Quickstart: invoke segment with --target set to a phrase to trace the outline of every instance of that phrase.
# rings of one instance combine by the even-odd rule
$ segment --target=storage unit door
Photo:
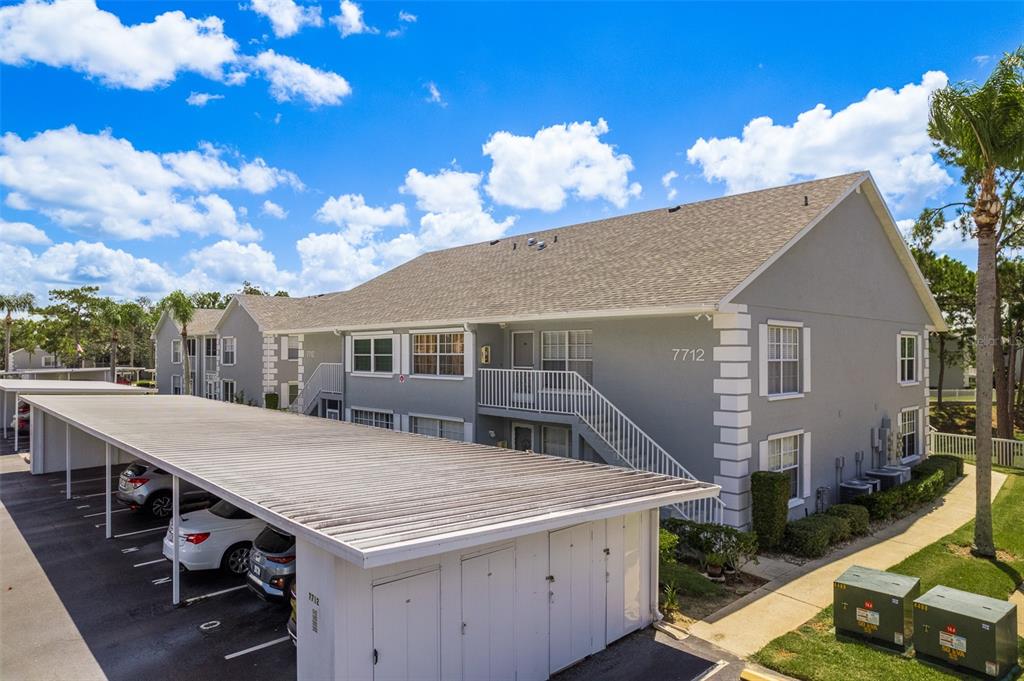
[[[515,574],[514,549],[508,548],[462,561],[462,602],[463,622],[462,626],[463,676],[464,680],[497,681],[515,679]]]
[[[642,530],[642,513],[633,513],[628,515],[609,519],[607,523],[607,544],[608,548],[607,577],[606,643],[610,643],[639,628],[642,624],[641,608],[642,570],[641,552]]]
[[[564,668],[588,655],[592,650],[592,609],[591,586],[592,535],[590,525],[579,525],[549,534],[549,583],[550,587],[549,606],[549,630],[550,634],[549,665],[552,673]]]
[[[373,587],[373,611],[374,681],[440,681],[440,592],[439,571],[429,572]]]

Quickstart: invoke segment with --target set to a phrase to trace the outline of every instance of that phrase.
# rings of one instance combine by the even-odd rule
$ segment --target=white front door
[[[462,561],[462,602],[463,620],[462,624],[463,680],[515,680],[515,630],[513,614],[515,610],[515,564],[514,549],[508,548]]]
[[[591,573],[592,549],[592,529],[588,523],[549,533],[549,672],[554,673],[585,657],[593,651]]]
[[[533,425],[520,423],[512,423],[512,440],[514,449],[522,451],[536,451],[535,442],[534,443],[535,430]]]
[[[373,587],[373,631],[374,681],[440,681],[440,593],[439,570],[428,572]]]

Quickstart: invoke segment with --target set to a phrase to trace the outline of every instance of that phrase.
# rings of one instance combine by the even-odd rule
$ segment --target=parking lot
[[[244,586],[243,578],[214,571],[184,572],[181,579],[182,608],[171,606],[171,563],[162,556],[162,543],[168,523],[113,505],[113,539],[104,539],[104,472],[102,468],[73,470],[72,501],[65,500],[65,473],[33,476],[27,472],[5,473],[0,480],[0,497],[101,668],[110,679],[191,679],[234,678],[288,680],[296,677],[295,651],[286,631],[288,604],[265,603]]]

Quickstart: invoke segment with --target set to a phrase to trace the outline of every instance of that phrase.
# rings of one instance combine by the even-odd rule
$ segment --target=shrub
[[[870,495],[858,497],[853,500],[855,504],[866,507],[872,520],[885,520],[904,515],[915,507],[932,500],[941,495],[951,481],[947,476],[947,470],[952,469],[948,464],[940,462],[913,475],[911,482]]]
[[[823,514],[816,514],[813,516],[819,518],[818,522],[822,523],[829,527],[830,531],[829,544],[833,545],[848,540],[852,535],[851,525],[850,520],[842,516]]]
[[[773,472],[759,471],[751,474],[752,518],[752,527],[761,550],[770,550],[778,546],[784,535],[789,512],[788,503],[790,496],[790,481],[787,475]]]
[[[835,516],[826,516],[822,514],[816,514],[787,523],[782,545],[787,552],[800,557],[813,558],[821,557],[827,552],[835,527],[833,523],[821,520],[825,518],[843,520]]]
[[[867,508],[863,506],[851,504],[837,504],[827,509],[827,514],[844,518],[849,521],[851,534],[854,536],[861,536],[867,534],[869,530],[870,515]]]
[[[700,523],[682,519],[668,519],[662,522],[663,529],[677,535],[680,541],[679,552],[685,553],[696,559],[703,569],[707,563],[707,557],[712,554],[720,554],[725,556],[725,563],[731,568],[739,570],[752,560],[756,561],[757,545],[756,536],[751,532],[745,532],[723,525]]]
[[[936,470],[942,470],[946,477],[946,481],[950,482],[962,476],[963,474],[963,460],[957,457],[942,455],[933,455],[916,466],[912,471],[913,477],[917,478],[924,477]]]
[[[279,399],[279,395],[275,393],[266,393],[264,397],[264,404],[267,409],[278,409]]]
[[[676,552],[679,541],[679,536],[663,528],[659,530],[659,555],[661,560],[667,562],[676,560]]]
[[[135,382],[135,385],[139,387],[153,388],[157,387],[154,380],[143,379]]]

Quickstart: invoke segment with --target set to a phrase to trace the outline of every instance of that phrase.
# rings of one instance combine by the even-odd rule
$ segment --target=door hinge
[[[545,579],[547,580],[545,581],[552,582],[552,584],[555,580],[555,577],[552,575],[548,575]]]
[[[465,635],[467,625],[464,621],[463,623],[462,621],[461,630],[462,635]]]
[[[375,666],[378,662],[378,653],[377,649],[373,649],[373,665]]]

